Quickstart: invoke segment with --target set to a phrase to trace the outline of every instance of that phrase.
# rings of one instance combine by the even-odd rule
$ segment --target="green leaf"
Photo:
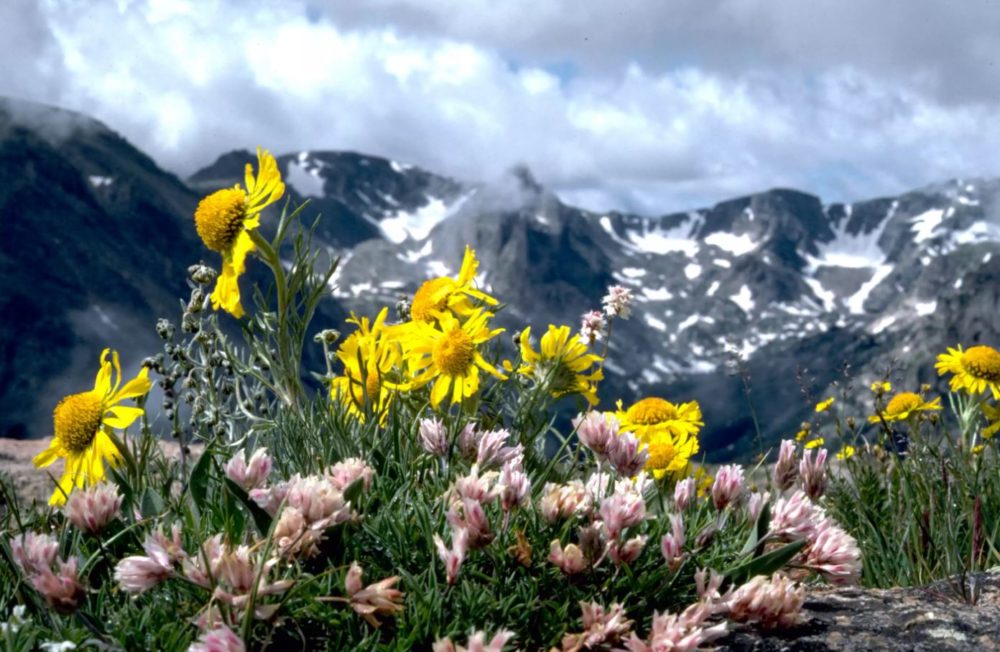
[[[757,548],[759,543],[764,539],[768,532],[770,521],[770,503],[764,503],[754,527],[751,531],[745,544],[741,551],[741,555],[745,555],[749,554]],[[763,551],[758,550],[757,554]]]
[[[806,544],[806,540],[797,540],[779,548],[746,561],[730,569],[723,574],[734,583],[739,584],[757,575],[769,576],[786,565]]]
[[[357,501],[360,497],[363,490],[364,482],[364,478],[358,478],[345,488],[343,495],[345,499],[355,506],[357,505]]]
[[[255,502],[254,502],[242,488],[227,477],[224,479],[227,489],[246,507],[254,521],[256,527],[262,536],[267,536],[270,530],[272,521],[272,517]]]
[[[142,496],[140,510],[144,518],[149,518],[157,516],[163,513],[165,507],[161,496],[155,491],[151,487],[147,487]]]
[[[207,499],[209,475],[212,464],[212,454],[206,449],[202,454],[192,471],[189,483],[189,491],[197,506],[200,508],[204,506]]]

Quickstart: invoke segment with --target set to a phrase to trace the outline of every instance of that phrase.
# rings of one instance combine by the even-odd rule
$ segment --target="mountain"
[[[152,160],[102,124],[79,114],[21,101],[0,98],[0,224],[0,315],[0,436],[17,437],[51,435],[51,411],[61,397],[91,387],[101,349],[110,346],[120,350],[127,372],[137,372],[142,358],[161,348],[153,327],[157,317],[178,314],[178,297],[187,296],[186,267],[200,258],[202,250],[190,222],[198,197],[184,182],[158,168]]]
[[[493,182],[459,181],[399,162],[352,152],[302,151],[277,156],[292,203],[308,200],[307,220],[318,214],[317,243],[343,259],[316,327],[338,326],[349,309],[368,315],[413,293],[425,278],[457,272],[466,243],[475,247],[482,262],[478,281],[507,304],[498,319],[511,333],[529,323],[536,334],[550,323],[578,324],[581,313],[597,308],[609,284],[630,286],[636,299],[631,319],[615,323],[601,392],[603,409],[653,393],[676,401],[698,399],[706,416],[702,445],[711,461],[747,459],[814,417],[813,403],[836,394],[845,414],[867,415],[867,386],[891,367],[896,386],[915,390],[923,381],[944,389],[933,370],[933,357],[950,345],[1000,342],[995,316],[1000,305],[1000,179],[953,180],[892,197],[848,204],[830,203],[792,189],[774,189],[696,210],[650,217],[621,213],[595,213],[567,205],[522,167]],[[123,347],[101,313],[132,337],[151,335],[154,318],[176,314],[176,297],[185,295],[183,268],[199,259],[215,260],[196,240],[190,217],[199,196],[242,180],[243,165],[256,159],[247,151],[230,152],[181,183],[100,124],[72,114],[22,110],[33,117],[0,123],[0,166],[10,183],[0,191],[0,209],[6,236],[0,250],[3,306],[15,306],[0,335],[0,432],[47,434],[34,426],[62,394],[54,390],[72,379],[76,388],[92,371],[94,351],[108,344]],[[133,360],[158,349],[158,341],[133,343]]]
[[[608,284],[621,283],[636,295],[633,318],[615,324],[601,396],[630,400],[650,394],[700,402],[705,413],[704,447],[712,461],[744,458],[794,432],[813,415],[814,401],[847,391],[846,414],[865,417],[867,386],[891,367],[898,386],[914,390],[923,382],[940,385],[932,366],[935,354],[954,344],[998,343],[996,275],[1000,272],[1000,180],[955,180],[892,197],[848,204],[824,204],[818,197],[794,190],[776,189],[719,203],[710,208],[653,217],[616,213],[598,214],[565,205],[522,168],[493,183],[459,184],[395,162],[349,153],[301,152],[279,158],[293,191],[320,206],[332,206],[329,246],[344,256],[332,293],[346,308],[369,314],[413,292],[425,277],[455,273],[466,243],[475,247],[482,261],[480,281],[509,304],[499,320],[511,329],[531,323],[537,331],[549,322],[575,324],[582,313],[598,306]],[[232,183],[249,155],[243,152],[225,182]],[[758,442],[754,418],[762,432]]]

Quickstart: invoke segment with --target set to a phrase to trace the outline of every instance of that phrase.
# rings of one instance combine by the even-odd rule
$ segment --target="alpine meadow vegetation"
[[[6,651],[43,649],[174,650],[588,650],[671,651],[704,648],[734,627],[789,628],[799,623],[806,592],[816,585],[910,585],[957,574],[962,594],[975,597],[975,573],[998,561],[1000,490],[994,435],[1000,427],[1000,353],[985,345],[947,350],[937,368],[951,380],[950,419],[928,387],[894,393],[888,378],[873,385],[871,414],[843,417],[833,396],[816,406],[816,419],[755,467],[703,465],[699,433],[708,419],[696,401],[650,395],[628,405],[600,391],[615,320],[630,318],[630,290],[616,285],[579,324],[528,325],[513,334],[494,324],[504,304],[478,283],[479,259],[467,246],[456,275],[427,279],[403,305],[333,324],[312,324],[338,264],[311,246],[311,228],[301,223],[306,206],[282,206],[274,224],[260,228],[285,192],[275,157],[259,149],[257,167],[247,166],[245,183],[210,194],[197,206],[192,225],[207,248],[222,255],[220,269],[194,264],[181,319],[156,323],[164,349],[145,359],[137,376],[124,382],[117,351],[99,351],[95,384],[55,402],[51,443],[34,459],[40,474],[62,459],[48,506],[20,502],[8,480],[0,479],[0,638]],[[269,284],[239,287],[248,265],[262,265],[271,273]],[[322,349],[325,369],[304,369],[306,347]],[[163,397],[155,430],[147,400],[155,382]],[[175,439],[181,454],[168,454],[160,439]],[[841,443],[835,459],[828,459],[827,441]],[[576,416],[568,425],[557,417],[569,408]]]

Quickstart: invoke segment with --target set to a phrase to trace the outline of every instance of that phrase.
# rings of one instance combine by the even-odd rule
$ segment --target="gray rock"
[[[938,582],[925,587],[878,590],[851,587],[812,592],[807,597],[803,610],[804,622],[797,628],[766,632],[746,628],[736,630],[717,642],[719,652],[831,652],[878,651],[951,652],[1000,649],[1000,572],[995,571],[975,576],[981,591],[974,605],[961,598],[958,580]]]

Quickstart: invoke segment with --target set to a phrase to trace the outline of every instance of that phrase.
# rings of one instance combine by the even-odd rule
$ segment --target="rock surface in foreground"
[[[959,597],[959,584],[944,581],[926,587],[874,590],[852,587],[812,592],[808,594],[803,608],[804,622],[797,628],[768,633],[745,630],[734,632],[717,642],[719,651],[780,652],[875,651],[879,650],[929,652],[1000,650],[1000,570],[976,576],[982,593],[974,606]]]

